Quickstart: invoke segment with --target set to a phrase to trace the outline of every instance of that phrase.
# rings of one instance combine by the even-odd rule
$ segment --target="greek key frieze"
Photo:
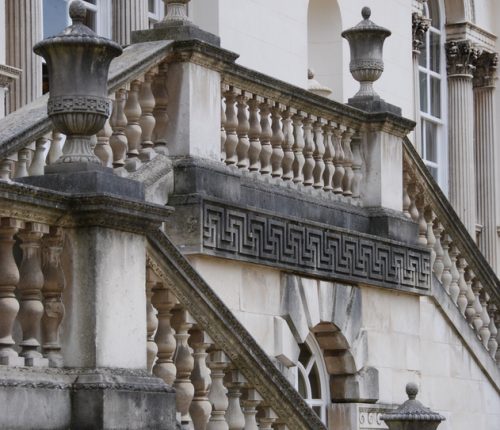
[[[106,98],[94,96],[62,96],[58,97],[50,97],[48,103],[48,114],[75,112],[91,112],[100,113],[104,115],[109,116],[111,112],[111,101]]]
[[[415,248],[365,235],[348,232],[328,226],[301,222],[292,219],[280,218],[250,210],[224,206],[217,203],[204,201],[203,206],[203,250],[216,254],[262,264],[274,265],[296,271],[311,272],[323,276],[396,288],[403,288],[423,291],[429,289],[430,281],[430,257],[428,252],[420,248]]]

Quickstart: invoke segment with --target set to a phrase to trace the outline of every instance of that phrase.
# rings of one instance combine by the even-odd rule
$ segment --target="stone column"
[[[475,159],[477,194],[477,213],[478,223],[483,226],[479,245],[482,252],[492,267],[496,270],[497,262],[496,200],[496,167],[495,162],[497,154],[495,148],[496,135],[495,124],[497,112],[495,108],[494,95],[498,54],[494,53],[484,52],[479,58],[473,81],[474,89],[475,124]]]
[[[419,61],[422,46],[425,44],[425,36],[430,24],[430,19],[423,17],[420,13],[414,12],[412,15],[412,27],[413,43],[412,56],[413,60],[414,86],[414,103],[415,109],[414,116],[414,120],[417,124],[415,131],[415,146],[421,142],[420,113],[419,105],[420,95]],[[418,148],[418,149],[420,153],[420,148]]]
[[[449,153],[449,198],[458,215],[473,238],[475,238],[476,214],[476,193],[474,167],[474,131],[473,86],[472,82],[473,74],[479,53],[467,39],[460,41],[451,41],[446,43],[447,66],[448,76],[449,135],[448,149]]]
[[[112,28],[112,36],[114,40],[123,46],[130,44],[132,31],[148,29],[149,25],[148,18],[148,2],[145,0],[141,1],[133,0],[112,0],[112,15],[113,19]]]
[[[9,113],[32,101],[42,95],[42,59],[33,53],[33,45],[42,39],[42,0],[6,0],[6,60],[9,65],[23,70],[19,79],[11,85],[11,90],[9,94]]]

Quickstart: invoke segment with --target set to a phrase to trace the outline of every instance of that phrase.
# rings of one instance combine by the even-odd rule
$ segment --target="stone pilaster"
[[[497,156],[495,148],[496,133],[495,126],[496,111],[494,100],[494,95],[498,57],[496,53],[483,52],[479,57],[473,80],[474,88],[475,128],[475,160],[477,195],[477,211],[478,223],[483,226],[479,245],[482,252],[492,267],[496,270],[497,262],[496,195],[496,168],[495,161]]]
[[[113,39],[121,45],[124,46],[130,44],[132,31],[149,29],[147,1],[127,0],[112,0],[112,18],[113,16],[112,31]]]
[[[473,104],[474,100],[472,79],[479,53],[469,40],[451,41],[446,44],[446,48],[448,79],[449,134],[449,199],[467,229],[473,238],[475,237],[476,215],[476,194],[474,166],[474,113]]]
[[[12,84],[9,94],[9,113],[32,101],[42,95],[42,59],[33,53],[33,45],[42,39],[42,0],[6,0],[6,60],[8,65],[23,70],[20,78]]]

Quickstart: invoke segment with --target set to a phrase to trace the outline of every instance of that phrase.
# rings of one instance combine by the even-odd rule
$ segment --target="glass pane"
[[[431,23],[432,27],[439,29],[441,28],[440,19],[439,8],[439,4],[438,0],[429,0],[427,3],[428,7],[429,15],[432,21]]]
[[[427,113],[428,111],[428,101],[427,80],[427,76],[424,72],[419,72],[420,86],[420,110]]]
[[[308,363],[311,356],[311,352],[307,346],[306,344],[301,344],[300,347],[299,362],[303,364],[304,367],[306,367]]]
[[[87,8],[87,12],[84,24],[90,28],[94,31],[96,31],[96,14],[95,12],[88,9]]]
[[[150,13],[156,13],[156,8],[155,6],[156,0],[148,0],[148,9]]]
[[[88,3],[90,3],[95,5],[96,4],[96,0],[84,0]]]
[[[302,373],[299,369],[298,374],[298,391],[301,396],[305,399],[307,399],[307,393],[306,384]]]
[[[426,34],[425,38],[424,43],[420,50],[419,61],[419,65],[422,67],[427,68],[427,41],[428,39]]]
[[[311,388],[311,398],[314,399],[321,399],[321,388],[319,376],[317,366],[315,363],[308,376]]]
[[[321,406],[313,406],[312,408],[314,412],[318,415],[318,417],[322,418],[322,413],[321,408],[322,410]]]
[[[441,63],[440,54],[441,53],[440,46],[440,35],[435,33],[431,31],[430,34],[430,69],[438,73],[440,72],[440,61]]]
[[[427,168],[431,174],[433,178],[437,181],[438,181],[438,169],[436,167],[428,166],[427,167]]]
[[[438,127],[437,125],[427,121],[425,121],[425,149],[424,158],[429,161],[437,163],[437,135]]]
[[[441,118],[441,83],[440,79],[433,77],[430,78],[431,88],[431,115],[436,116],[434,117]]]

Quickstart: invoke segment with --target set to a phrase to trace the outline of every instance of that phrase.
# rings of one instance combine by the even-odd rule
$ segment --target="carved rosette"
[[[413,53],[419,55],[421,49],[424,45],[425,41],[425,35],[429,28],[431,20],[427,18],[416,12],[412,13],[412,33],[413,49]]]
[[[448,76],[451,77],[458,75],[463,76],[468,76],[472,77],[476,67],[478,59],[481,53],[481,51],[473,45],[471,41],[467,40],[463,40],[461,41],[451,41],[446,43],[445,46],[447,62],[447,66]]]
[[[497,74],[498,60],[498,53],[486,52],[482,52],[478,59],[475,72],[473,81],[474,87],[478,88],[495,87],[495,83],[497,79],[496,72]]]

